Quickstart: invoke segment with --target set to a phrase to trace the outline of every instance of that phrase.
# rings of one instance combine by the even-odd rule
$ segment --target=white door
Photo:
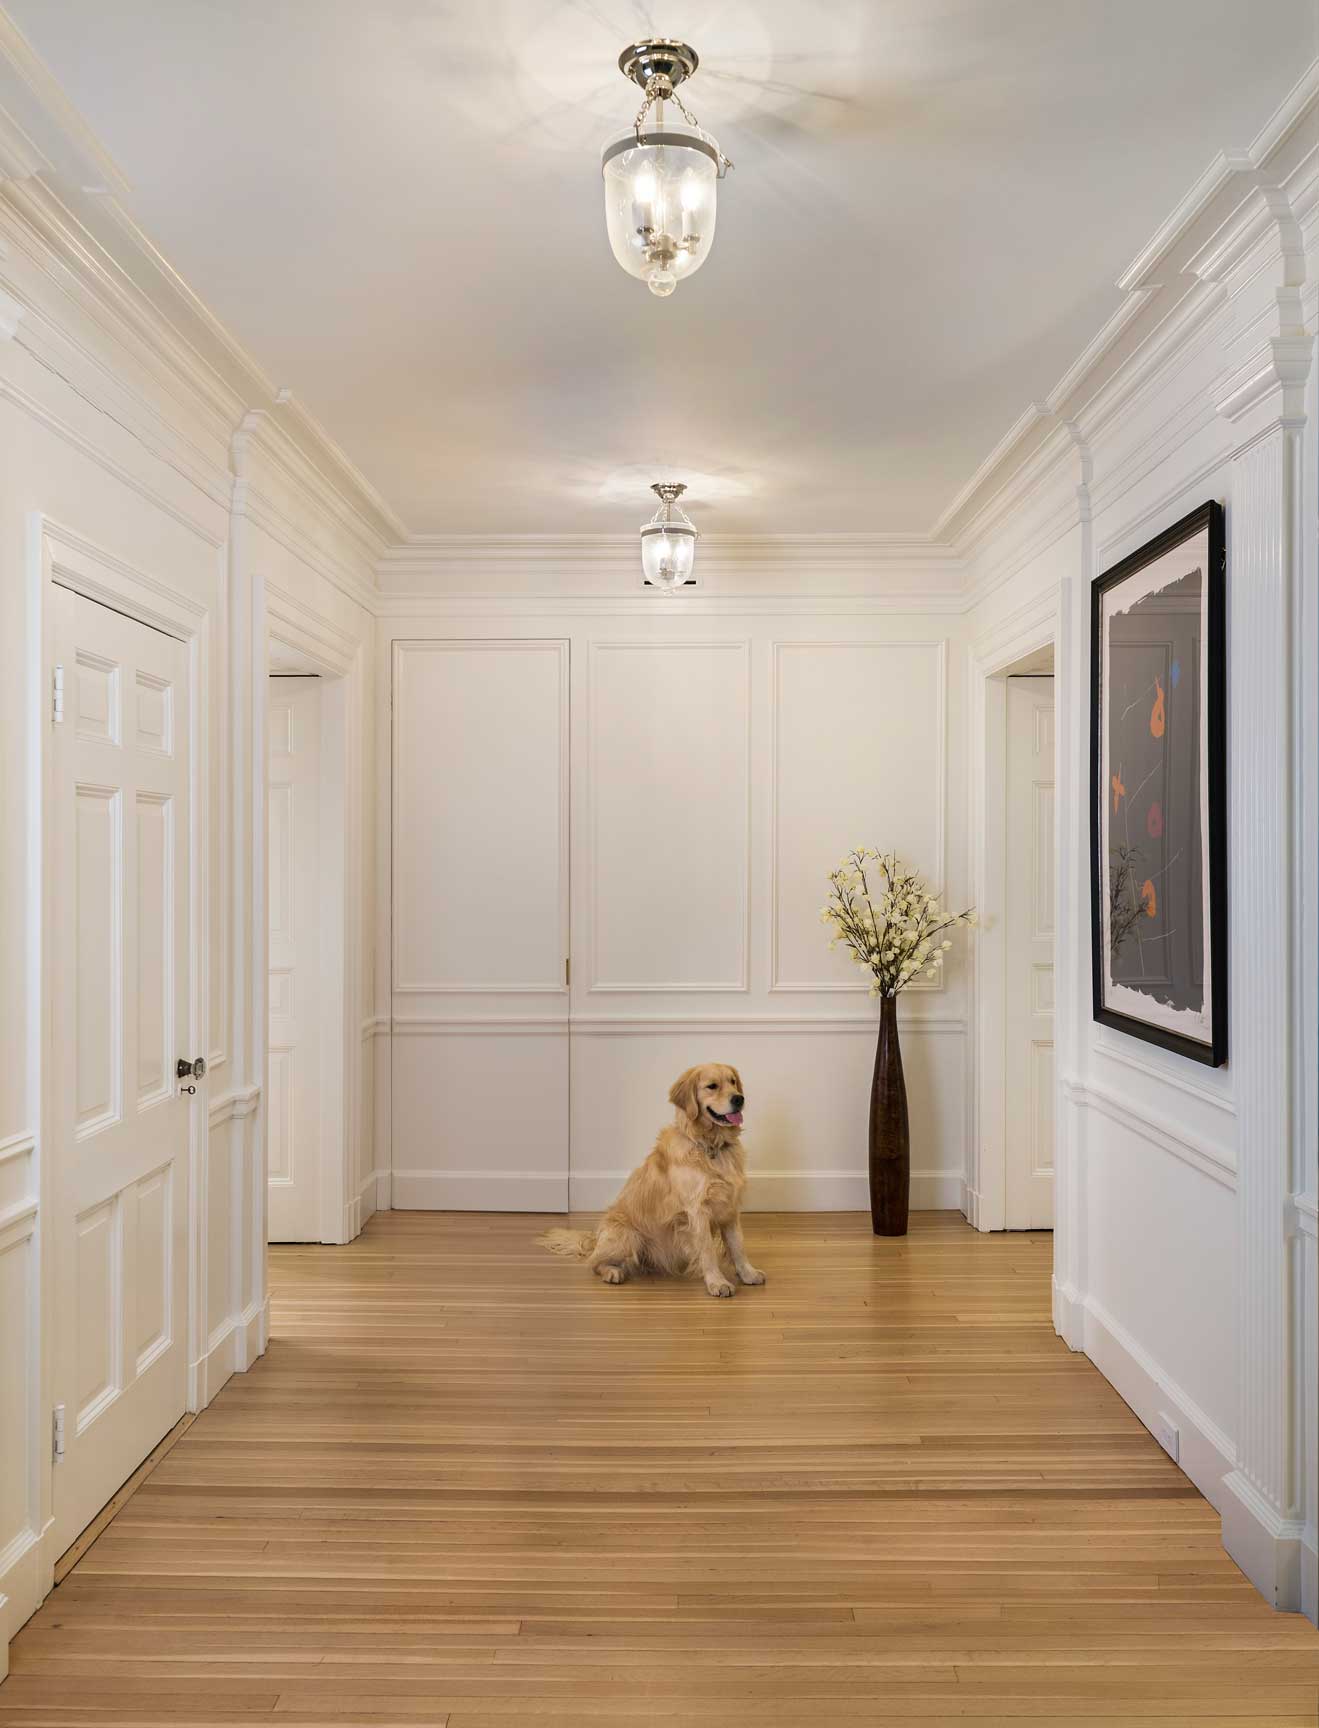
[[[64,1452],[53,1479],[57,1553],[69,1545],[185,1410],[186,1389],[188,1153],[191,1133],[205,1123],[205,1090],[184,1094],[175,1065],[198,1054],[190,1041],[189,702],[187,651],[182,643],[62,588],[55,589],[56,663],[64,668],[64,719],[53,728],[54,788],[52,881],[54,988],[51,1032],[54,1085],[55,1404],[62,1409]]]
[[[268,1170],[268,1239],[273,1242],[322,1241],[320,1206],[320,1066],[322,945],[331,936],[323,915],[320,863],[320,768],[321,690],[319,678],[271,677],[268,716],[268,796],[269,1026],[267,1116]]]
[[[1055,1097],[1054,1003],[1055,881],[1054,760],[1054,693],[1052,677],[1028,676],[1008,679],[1007,842],[1005,911],[1007,1074],[1007,1174],[1006,1227],[1012,1229],[1053,1228]]]
[[[568,642],[559,640],[398,641],[394,664],[393,951],[393,1206],[400,1208],[563,1211],[568,1199]]]

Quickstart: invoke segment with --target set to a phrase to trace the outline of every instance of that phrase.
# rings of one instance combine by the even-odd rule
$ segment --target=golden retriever
[[[740,1142],[745,1096],[736,1068],[718,1063],[689,1068],[674,1083],[668,1096],[675,1107],[675,1123],[661,1130],[648,1158],[630,1177],[594,1233],[553,1228],[538,1239],[552,1252],[584,1260],[605,1283],[620,1284],[632,1273],[645,1268],[682,1275],[698,1269],[711,1296],[732,1297],[736,1292],[723,1264],[725,1251],[741,1284],[764,1285],[767,1277],[747,1259],[740,1224],[740,1204],[746,1184],[745,1161]]]

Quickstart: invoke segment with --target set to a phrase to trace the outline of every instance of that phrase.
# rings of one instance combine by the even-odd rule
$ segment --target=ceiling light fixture
[[[619,69],[642,89],[645,99],[630,129],[605,145],[602,158],[607,228],[613,255],[627,273],[645,281],[653,294],[664,298],[702,265],[710,249],[715,231],[717,183],[732,165],[715,140],[702,130],[675,90],[696,71],[699,61],[695,49],[675,39],[651,38],[630,45],[619,57]],[[665,105],[672,102],[686,124],[676,128],[665,125]]]
[[[669,591],[694,582],[693,573],[695,548],[698,532],[677,501],[686,489],[684,483],[654,483],[651,488],[662,500],[655,514],[640,530],[643,574],[646,583]]]

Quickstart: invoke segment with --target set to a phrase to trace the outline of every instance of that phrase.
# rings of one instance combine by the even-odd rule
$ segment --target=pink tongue
[[[741,1111],[734,1111],[728,1113],[725,1119],[729,1125],[741,1125],[743,1120],[743,1116]]]

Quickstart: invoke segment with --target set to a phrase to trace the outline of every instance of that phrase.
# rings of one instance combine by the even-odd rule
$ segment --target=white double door
[[[561,639],[396,641],[393,674],[393,1196],[396,1207],[553,1211],[596,1204],[650,1143],[673,1072],[708,1054],[708,1040],[688,1053],[680,1033],[644,1058],[633,1042],[608,1035],[647,1016],[673,1021],[719,992],[746,989],[749,656],[746,642],[696,639],[570,643]]]
[[[190,763],[188,657],[183,643],[62,588],[55,588],[56,662],[63,674],[63,719],[53,726],[50,878],[53,994],[50,1030],[55,1318],[54,1397],[63,1450],[52,1481],[57,1552],[68,1546],[183,1413],[186,1399],[187,1233],[190,1131],[203,1125],[205,1091],[182,1092],[175,1065],[198,1055],[189,1042],[191,920],[189,854]]]

